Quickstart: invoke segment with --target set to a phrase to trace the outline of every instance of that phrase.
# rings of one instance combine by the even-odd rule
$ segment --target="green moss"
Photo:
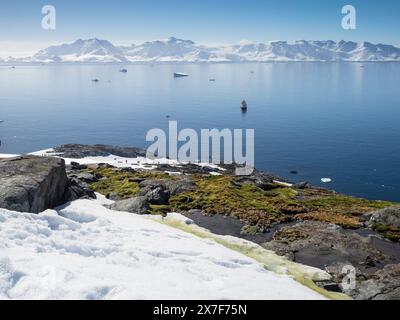
[[[389,202],[379,201],[374,201],[358,198],[348,196],[338,195],[334,195],[332,196],[327,196],[321,197],[314,199],[306,200],[305,203],[310,209],[319,209],[342,208],[346,208],[349,210],[362,211],[365,209],[379,209],[387,207],[393,204]]]
[[[391,206],[391,202],[373,201],[335,194],[329,191],[315,188],[309,188],[302,190],[277,185],[276,189],[269,191],[264,191],[252,184],[238,185],[231,176],[192,175],[192,178],[197,187],[193,190],[183,194],[172,196],[168,206],[154,207],[151,213],[158,214],[164,214],[169,211],[184,212],[193,209],[198,209],[209,215],[218,214],[233,216],[246,223],[251,233],[260,232],[277,223],[292,221],[293,218],[326,222],[336,224],[346,228],[358,228],[362,226],[361,218],[364,213]],[[173,180],[180,178],[161,172],[148,171],[138,172],[131,172],[119,171],[112,168],[100,168],[96,169],[87,169],[91,172],[99,174],[104,178],[91,185],[93,190],[104,195],[116,193],[121,200],[137,196],[140,190],[139,183],[142,179],[162,180],[166,179]],[[392,232],[388,234],[393,238],[397,235]]]
[[[137,196],[139,192],[139,184],[136,182],[131,182],[129,176],[125,174],[115,174],[110,176],[105,179],[104,178],[95,183],[91,184],[91,188],[95,191],[104,195],[107,195],[111,193],[116,193],[120,199],[125,199]]]
[[[258,233],[259,232],[259,228],[260,227],[256,226],[245,225],[241,230],[240,234],[241,233],[243,235],[254,235]]]
[[[119,171],[112,168],[98,168],[96,169],[88,169],[89,172],[98,174],[102,176],[103,178],[96,182],[91,184],[91,188],[95,191],[106,196],[107,195],[112,193],[116,193],[120,199],[125,199],[134,197],[138,195],[140,190],[139,185],[140,179],[174,179],[167,174],[156,172],[133,172]]]
[[[335,194],[324,190],[310,188],[305,191],[287,187],[288,188],[279,187],[270,191],[264,191],[251,184],[238,185],[232,182],[232,178],[228,176],[196,176],[194,180],[197,186],[195,190],[171,198],[170,204],[172,209],[177,212],[187,211],[193,209],[198,209],[208,214],[221,214],[234,216],[245,222],[248,226],[252,226],[252,233],[256,227],[260,231],[276,223],[291,221],[294,217],[299,219],[320,221],[337,224],[345,228],[358,228],[362,226],[361,217],[365,213],[390,206],[391,202],[373,201]]]
[[[299,230],[293,229],[282,229],[277,232],[276,232],[274,236],[274,240],[283,241],[289,243],[299,240],[307,239],[308,237],[308,235],[304,234]]]
[[[294,189],[292,188],[279,188],[269,191],[263,193],[268,196],[274,197],[277,199],[275,200],[290,201],[296,201],[296,204],[298,201],[296,200],[299,193]]]
[[[169,205],[150,205],[150,214],[156,215],[160,215],[165,216],[167,213],[171,212],[171,209]]]
[[[209,215],[218,214],[229,215],[234,216],[252,226],[257,225],[260,229],[268,227],[277,222],[283,222],[289,218],[281,213],[279,205],[283,202],[291,202],[295,201],[293,196],[297,195],[294,190],[276,189],[274,194],[267,194],[262,190],[251,184],[246,184],[239,186],[233,183],[231,177],[227,176],[195,176],[194,181],[197,186],[194,190],[183,194],[171,197],[170,202],[171,208],[177,212],[187,211],[193,209],[198,209]]]
[[[386,238],[392,241],[399,242],[400,240],[400,228],[392,226],[390,226],[378,223],[376,223],[372,225],[372,229],[380,233]]]
[[[320,196],[313,196],[305,199],[302,203],[309,209],[309,213],[297,215],[297,218],[308,220],[320,221],[337,224],[345,228],[358,228],[362,226],[361,218],[363,214],[379,209],[385,208],[391,206],[393,203],[382,201],[374,201],[347,196],[330,194],[330,195],[323,194]]]

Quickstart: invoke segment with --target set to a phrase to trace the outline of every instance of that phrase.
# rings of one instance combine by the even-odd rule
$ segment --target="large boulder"
[[[69,183],[65,169],[65,163],[63,159],[47,157],[25,156],[21,156],[13,158],[0,160],[0,207],[14,211],[25,212],[38,213],[50,208],[53,208],[64,203],[66,199],[66,193]]]
[[[385,266],[382,270],[377,271],[370,279],[357,285],[355,290],[351,293],[354,298],[358,300],[400,300],[400,264],[393,264]]]
[[[168,204],[170,196],[170,192],[163,186],[146,186],[140,190],[140,196],[143,196],[147,198],[150,204],[157,205],[164,205]]]
[[[149,203],[147,197],[139,196],[140,197],[131,198],[124,200],[118,201],[110,205],[109,208],[116,211],[126,212],[138,214],[146,214],[149,212],[150,208]]]
[[[95,193],[86,182],[79,179],[75,177],[71,177],[73,178],[69,178],[69,182],[65,197],[65,201],[73,201],[79,199],[96,199],[96,195]]]
[[[380,224],[388,226],[392,226],[398,228],[400,228],[400,206],[393,206],[380,210],[376,211],[372,216],[370,222],[371,225],[376,224]]]
[[[396,242],[400,242],[400,206],[393,206],[378,211],[373,213],[367,225],[376,231],[380,233],[386,238],[392,241]]]

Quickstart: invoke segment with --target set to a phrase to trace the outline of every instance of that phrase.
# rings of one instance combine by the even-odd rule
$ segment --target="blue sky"
[[[125,0],[103,1],[87,0],[83,1],[69,0],[0,0],[0,51],[34,50],[49,44],[84,38],[96,37],[110,40],[118,45],[147,40],[166,38],[172,36],[193,40],[200,43],[231,43],[243,40],[266,41],[274,40],[323,39],[381,42],[400,45],[400,0],[394,0],[228,0]],[[41,7],[48,4],[54,5],[57,10],[57,31],[46,31],[41,28]],[[348,3],[357,8],[357,30],[347,31],[341,28],[341,8]]]

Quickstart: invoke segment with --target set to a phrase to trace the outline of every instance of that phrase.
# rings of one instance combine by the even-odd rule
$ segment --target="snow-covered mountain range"
[[[310,41],[302,40],[291,43],[286,41],[276,41],[267,43],[243,42],[233,45],[209,46],[201,45],[189,40],[183,40],[172,37],[165,40],[150,41],[138,45],[124,46],[117,46],[106,40],[93,39],[85,40],[80,39],[72,43],[49,47],[40,51],[31,57],[21,58],[5,58],[0,62],[11,63],[126,63],[149,62],[190,62],[194,63],[203,62],[279,62],[292,61],[319,62],[317,61],[330,62],[344,61],[353,62],[367,62],[400,61],[400,48],[391,45],[379,44],[374,44],[367,42],[358,43],[349,41]]]

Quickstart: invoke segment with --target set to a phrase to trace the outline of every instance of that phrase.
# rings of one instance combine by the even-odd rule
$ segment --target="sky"
[[[69,0],[0,0],[0,52],[14,54],[23,54],[36,51],[49,45],[96,37],[109,40],[115,44],[128,44],[157,39],[163,39],[173,36],[194,41],[203,44],[234,43],[244,40],[248,40],[264,42],[276,40],[340,40],[365,41],[400,45],[400,0],[210,0],[101,0],[87,0],[83,1]],[[345,5],[353,5],[357,11],[357,30],[344,30],[341,25],[342,15],[341,9]],[[56,8],[57,18],[56,30],[44,30],[41,26],[42,15],[41,10],[44,5],[52,5]]]

